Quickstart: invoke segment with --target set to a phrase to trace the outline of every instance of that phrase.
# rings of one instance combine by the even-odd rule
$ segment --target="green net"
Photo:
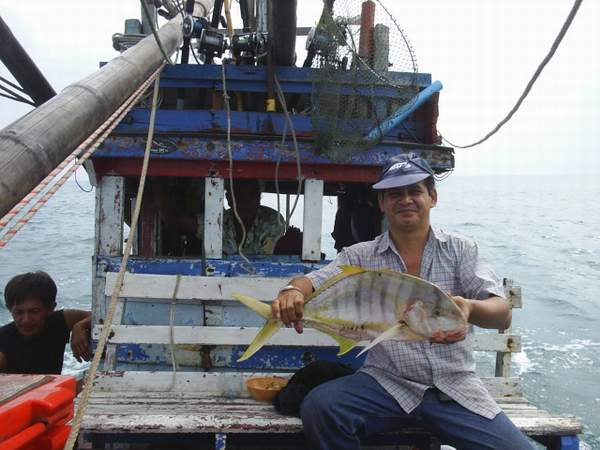
[[[405,34],[390,13],[387,7],[379,0],[372,1],[338,0],[328,9],[324,10],[319,23],[307,44],[315,51],[311,67],[319,69],[313,72],[312,116],[313,128],[316,133],[316,144],[320,152],[334,159],[341,159],[366,148],[365,137],[369,131],[378,126],[397,108],[411,101],[417,92],[417,66],[415,54]]]

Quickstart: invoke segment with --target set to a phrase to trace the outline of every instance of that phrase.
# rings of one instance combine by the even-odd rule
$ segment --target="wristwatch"
[[[303,295],[304,296],[303,292],[297,287],[292,285],[287,285],[280,289],[279,294],[280,294],[287,291],[293,290],[297,291]]]

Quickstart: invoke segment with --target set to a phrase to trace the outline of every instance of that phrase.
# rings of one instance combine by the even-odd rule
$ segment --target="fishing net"
[[[311,35],[306,46],[314,53],[309,66],[320,69],[313,73],[312,116],[313,128],[316,132],[317,149],[335,159],[339,159],[366,148],[365,136],[400,106],[408,103],[417,94],[417,65],[415,53],[406,35],[381,0],[368,1],[356,0],[338,0],[334,2],[326,0],[326,4],[317,27]]]

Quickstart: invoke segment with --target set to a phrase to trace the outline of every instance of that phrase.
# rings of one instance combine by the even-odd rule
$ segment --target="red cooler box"
[[[76,380],[73,376],[51,375],[24,375],[0,374],[0,450],[45,450],[62,449],[67,439],[70,428],[66,423],[73,417],[74,407],[74,399],[76,395]]]

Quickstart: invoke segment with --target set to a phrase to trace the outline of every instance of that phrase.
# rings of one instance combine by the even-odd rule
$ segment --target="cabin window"
[[[302,260],[317,261],[332,259],[343,247],[372,239],[381,232],[381,219],[376,196],[367,184],[351,183],[327,183],[314,179],[305,179],[299,195],[297,181],[281,181],[276,185],[273,180],[236,179],[234,187],[240,219],[245,223],[246,243],[243,253],[248,258],[267,255],[290,255]],[[149,177],[146,185],[133,255],[199,258],[221,258],[236,257],[242,236],[241,227],[233,212],[229,180],[220,178]],[[138,179],[130,176],[125,181],[124,216],[124,235],[127,236],[135,203]]]

